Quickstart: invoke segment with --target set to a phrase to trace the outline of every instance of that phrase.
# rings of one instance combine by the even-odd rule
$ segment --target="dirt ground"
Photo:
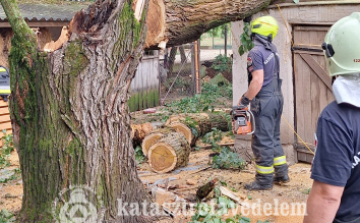
[[[212,150],[208,149],[203,149],[199,151],[193,151],[190,156],[189,166],[176,170],[168,174],[159,174],[152,172],[148,163],[141,164],[138,169],[139,175],[145,186],[149,188],[155,184],[160,187],[175,185],[181,185],[180,188],[173,190],[174,193],[181,197],[191,200],[195,198],[196,190],[210,180],[217,178],[221,181],[226,183],[228,188],[234,191],[235,194],[241,198],[243,204],[252,205],[256,208],[259,203],[258,199],[261,199],[261,204],[268,202],[274,205],[277,198],[279,203],[306,202],[309,189],[312,185],[312,181],[309,176],[310,174],[310,165],[300,163],[289,167],[289,174],[292,181],[287,185],[280,186],[274,185],[272,190],[257,192],[248,191],[243,188],[245,183],[254,180],[254,168],[251,163],[245,170],[222,170],[210,168]],[[16,214],[21,209],[22,195],[22,183],[21,179],[17,178],[6,183],[0,184],[0,209],[6,209]],[[255,212],[255,215],[251,214],[243,214],[243,216],[250,217],[253,223],[259,220],[280,223],[298,223],[302,222],[303,216],[292,216],[290,212],[287,216],[278,216],[275,210],[277,206],[273,206],[272,214],[267,216],[263,214],[260,215],[256,214],[264,212]],[[10,158],[12,164],[8,169],[14,169],[19,167],[19,160],[16,152],[13,152]],[[191,216],[176,216],[173,222],[187,222],[191,220]],[[188,185],[189,179],[196,183],[195,185]]]
[[[0,183],[0,210],[5,209],[13,213],[15,213],[19,211],[21,207],[22,201],[23,189],[22,182],[20,174],[16,174],[16,178],[12,180],[5,183]],[[8,171],[9,173],[13,173],[15,169],[19,168],[19,160],[18,155],[16,151],[13,151],[9,159],[11,164],[11,166],[4,169],[4,171]]]
[[[252,222],[257,222],[258,220],[279,223],[301,223],[303,219],[303,215],[295,216],[290,212],[285,216],[277,216],[276,209],[276,203],[275,199],[277,199],[279,204],[284,203],[299,203],[306,202],[308,196],[309,188],[311,188],[312,182],[310,178],[310,165],[301,163],[289,167],[289,173],[291,180],[289,184],[280,186],[274,185],[273,189],[259,192],[257,191],[248,191],[244,189],[244,184],[254,180],[254,168],[251,163],[247,169],[242,171],[238,170],[222,170],[209,168],[209,164],[211,160],[210,154],[215,153],[211,150],[194,151],[190,155],[190,161],[188,166],[182,171],[177,170],[169,174],[157,174],[152,171],[147,163],[142,164],[138,171],[141,179],[147,187],[156,184],[162,188],[166,182],[168,186],[177,185],[182,185],[180,189],[175,189],[173,192],[181,197],[191,200],[195,197],[196,191],[199,187],[205,184],[210,180],[216,178],[227,184],[227,188],[232,189],[241,199],[246,204],[252,205],[260,200],[260,204],[269,203],[273,205],[273,210],[267,212],[272,214],[268,216],[263,215],[257,215],[257,213],[265,213],[264,211],[256,212],[253,215],[251,211],[248,215],[244,214],[242,215],[251,218]],[[189,179],[196,182],[196,185],[188,185],[187,182]],[[184,222],[183,216],[182,219],[178,219],[174,222]],[[190,217],[185,220],[191,221]],[[166,179],[169,179],[168,184]]]

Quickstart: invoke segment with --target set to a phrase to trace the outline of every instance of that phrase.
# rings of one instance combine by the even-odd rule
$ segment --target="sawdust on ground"
[[[296,204],[305,204],[308,196],[309,189],[312,185],[312,181],[310,178],[310,164],[299,163],[289,167],[289,175],[291,179],[290,183],[281,186],[275,185],[272,190],[258,191],[249,191],[244,189],[244,184],[255,180],[255,171],[251,163],[247,169],[242,171],[238,170],[222,170],[209,168],[208,165],[211,161],[210,154],[215,153],[210,150],[202,150],[197,152],[191,152],[190,157],[189,166],[199,167],[199,169],[178,172],[165,174],[157,174],[152,172],[148,164],[144,163],[139,169],[140,177],[146,187],[152,186],[153,184],[161,181],[161,179],[171,179],[171,181],[166,180],[157,185],[162,187],[170,186],[181,185],[179,189],[171,190],[176,194],[190,200],[195,198],[196,190],[201,186],[205,184],[210,180],[216,178],[227,184],[227,188],[232,189],[241,199],[244,204],[249,205],[254,208],[258,208],[260,200],[260,206],[266,203],[272,204],[272,209],[266,212],[271,214],[265,215],[265,210],[258,210],[253,212],[248,210],[249,214],[243,213],[243,216],[251,218],[252,222],[257,222],[258,220],[279,223],[301,223],[303,220],[304,205],[297,208]],[[191,220],[191,217],[178,216],[173,222],[186,222]],[[289,211],[285,211],[282,217],[279,208],[282,205],[289,205]],[[189,180],[198,182],[196,185],[188,185],[187,182]],[[293,203],[296,213],[291,210]],[[240,207],[238,213],[240,213]]]
[[[177,173],[159,174],[152,172],[148,164],[144,162],[139,169],[139,175],[145,186],[148,187],[160,180],[170,178],[175,180],[168,182],[168,185],[182,185],[182,187],[174,190],[176,194],[185,198],[194,199],[197,188],[203,185],[212,179],[217,178],[221,181],[226,183],[228,188],[233,190],[241,199],[245,204],[252,205],[255,209],[260,198],[261,204],[268,203],[274,204],[276,198],[279,203],[305,203],[308,196],[308,191],[312,184],[310,177],[310,165],[300,163],[289,167],[289,174],[292,181],[286,186],[280,186],[274,185],[273,190],[259,191],[248,191],[243,188],[245,183],[254,180],[254,167],[250,164],[247,169],[242,171],[236,170],[223,170],[208,168],[211,161],[210,155],[214,152],[210,150],[200,150],[191,153],[190,158],[189,167],[195,167],[191,170],[178,171]],[[0,185],[0,209],[6,209],[16,214],[21,208],[23,189],[21,180],[17,179],[16,180]],[[301,223],[304,216],[292,216],[290,212],[284,216],[279,216],[274,209],[269,212],[274,213],[267,216],[262,213],[261,215],[253,215],[260,213],[248,214],[243,213],[244,216],[251,218],[252,222],[257,222],[258,220],[279,223]],[[13,152],[10,158],[12,164],[12,168],[18,167],[19,163],[17,153]],[[191,221],[191,216],[176,216],[173,222],[186,222]],[[186,181],[190,179],[196,181],[196,185],[188,185]]]

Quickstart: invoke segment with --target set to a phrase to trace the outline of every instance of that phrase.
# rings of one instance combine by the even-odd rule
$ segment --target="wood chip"
[[[197,181],[192,179],[187,179],[186,182],[188,185],[197,185]]]

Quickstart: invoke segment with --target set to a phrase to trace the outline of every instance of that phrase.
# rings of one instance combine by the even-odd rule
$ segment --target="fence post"
[[[192,94],[195,95],[196,93],[196,87],[197,89],[196,80],[196,76],[195,59],[195,42],[191,44],[191,71],[192,77],[191,75],[192,79]]]
[[[201,94],[201,76],[200,69],[201,71],[200,54],[200,39],[196,41],[195,42],[195,61],[196,83],[196,94]]]

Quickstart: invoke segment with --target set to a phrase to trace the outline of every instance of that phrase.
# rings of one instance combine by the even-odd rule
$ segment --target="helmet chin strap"
[[[351,74],[347,75],[342,75],[336,78],[332,86],[333,93],[336,100],[338,104],[345,103],[350,104],[356,107],[360,108],[360,74]]]

